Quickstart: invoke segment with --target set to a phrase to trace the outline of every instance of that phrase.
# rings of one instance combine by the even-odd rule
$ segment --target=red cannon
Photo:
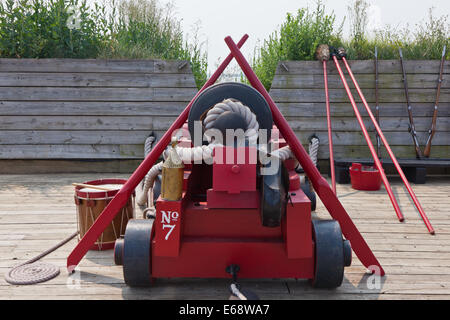
[[[333,288],[342,284],[344,267],[350,265],[352,255],[350,242],[344,239],[338,222],[334,220],[311,220],[311,202],[302,190],[294,159],[282,161],[275,157],[263,166],[259,160],[257,147],[228,145],[215,146],[212,165],[201,163],[185,166],[182,198],[177,201],[164,200],[161,195],[156,202],[156,215],[146,220],[133,220],[129,222],[123,239],[116,242],[115,259],[118,264],[122,264],[125,282],[132,286],[150,285],[153,278],[191,277],[208,278],[230,278],[230,268],[238,265],[240,278],[294,278],[311,279],[314,287]],[[263,96],[251,87],[236,83],[221,83],[206,90],[197,98],[191,108],[187,126],[193,128],[193,121],[199,121],[202,114],[214,105],[225,99],[232,99],[250,107],[259,121],[259,127],[271,132],[272,139],[282,147],[286,145],[284,139],[276,137],[279,129],[273,127],[270,109]],[[233,127],[240,120],[237,116],[231,120],[222,121],[226,128]],[[220,116],[216,122],[224,116],[230,118],[230,114]]]
[[[237,45],[229,36],[225,41],[231,53],[171,126],[82,238],[67,259],[67,268],[71,273],[91,246],[109,224],[147,173],[155,172],[155,162],[169,143],[174,132],[185,124],[195,141],[195,123],[201,122],[201,130],[215,129],[222,133],[230,129],[245,131],[244,144],[234,141],[222,144],[210,139],[207,144],[188,148],[207,155],[208,162],[201,160],[186,166],[180,180],[180,197],[176,200],[156,195],[156,214],[148,219],[129,220],[124,238],[115,242],[115,262],[123,265],[125,283],[134,286],[150,285],[155,278],[164,277],[237,278],[293,278],[310,279],[315,287],[332,288],[341,285],[345,265],[350,266],[353,251],[365,267],[383,276],[383,269],[325,179],[321,175],[283,116],[239,50],[249,36],[245,35]],[[295,170],[297,159],[312,186],[331,216],[332,220],[311,220],[311,202],[302,190],[299,178]],[[234,57],[253,87],[236,83],[228,83],[212,86]],[[271,139],[286,147],[271,150],[267,141]],[[266,133],[256,137],[246,133],[262,130]],[[192,152],[185,151],[180,158],[191,156]],[[191,141],[184,141],[183,145],[192,146]],[[166,190],[163,176],[161,189]]]

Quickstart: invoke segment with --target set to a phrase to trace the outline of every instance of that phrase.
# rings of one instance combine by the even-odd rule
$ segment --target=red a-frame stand
[[[309,178],[317,194],[333,218],[339,222],[343,235],[350,241],[353,250],[363,265],[372,270],[375,265],[382,276],[385,272],[332,190],[326,181],[314,165],[309,156],[272,99],[244,57],[239,48],[244,44],[249,35],[244,35],[236,46],[230,36],[224,39],[231,52],[211,77],[199,91],[172,125],[104,210],[67,258],[67,271],[72,272],[90,248],[126,202],[138,184],[145,176],[169,143],[173,132],[178,129],[186,122],[191,106],[200,93],[213,84],[223,72],[234,57],[253,87],[263,95],[270,107],[274,122]]]

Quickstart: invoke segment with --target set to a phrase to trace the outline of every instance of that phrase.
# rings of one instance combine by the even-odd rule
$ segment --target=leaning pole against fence
[[[425,224],[430,234],[434,235],[435,231],[431,224],[420,203],[410,185],[389,145],[389,144],[376,120],[354,76],[352,71],[346,60],[345,56],[342,56],[342,59],[347,70],[358,93],[369,116],[389,155],[404,184]]]
[[[349,87],[346,79],[343,73],[338,60],[338,56],[342,57],[343,49],[339,49],[340,54],[335,50],[331,54],[345,89],[354,111],[356,117],[364,136],[364,137],[372,155],[375,165],[379,172],[382,180],[392,204],[397,215],[399,221],[403,223],[404,218],[389,182],[384,172],[381,162],[373,145],[371,139],[365,126],[362,118],[352,94]]]

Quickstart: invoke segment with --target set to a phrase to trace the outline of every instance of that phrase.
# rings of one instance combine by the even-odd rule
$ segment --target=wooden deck
[[[76,239],[42,260],[61,266],[61,275],[46,283],[30,286],[12,286],[5,282],[4,275],[9,268],[47,249],[76,230],[75,208],[71,183],[107,177],[99,174],[47,174],[43,175],[0,175],[0,299],[228,299],[228,281],[218,280],[178,279],[158,280],[153,288],[133,289],[124,285],[121,267],[114,266],[111,252],[89,252],[80,265],[79,271],[69,277],[64,267],[66,257],[75,245]],[[366,283],[371,279],[355,256],[352,266],[346,269],[343,286],[335,290],[322,290],[312,289],[307,282],[288,279],[278,280],[271,279],[244,281],[246,287],[253,290],[263,299],[450,299],[450,177],[430,177],[426,185],[412,185],[437,232],[435,236],[429,235],[400,180],[392,178],[393,188],[408,222],[403,224],[398,222],[389,200],[383,189],[378,192],[357,192],[348,185],[338,185],[338,193],[345,207],[382,264],[387,274],[381,281],[379,288],[371,289]],[[317,213],[319,217],[329,217],[323,205],[319,202]],[[109,174],[108,177],[127,178],[124,174]]]

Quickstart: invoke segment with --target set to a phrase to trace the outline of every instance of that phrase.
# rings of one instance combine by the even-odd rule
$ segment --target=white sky
[[[307,6],[314,8],[315,0],[160,0],[161,3],[172,2],[175,7],[175,16],[182,20],[182,26],[185,32],[192,33],[193,26],[200,21],[199,36],[208,52],[209,72],[214,71],[219,59],[223,59],[230,52],[223,40],[228,34],[237,42],[244,33],[248,33],[250,37],[242,49],[245,56],[250,58],[257,43],[258,39],[262,41],[282,24],[288,12],[295,13],[299,8]],[[369,11],[371,15],[368,28],[379,27],[388,24],[394,26],[403,26],[407,24],[411,27],[428,17],[428,11],[429,7],[435,7],[434,15],[438,16],[445,15],[450,15],[450,0],[368,0],[371,5]],[[337,17],[336,21],[340,23],[347,13],[347,6],[353,1],[349,0],[323,0],[328,14],[334,11]],[[344,29],[344,35],[348,30],[348,17]]]

